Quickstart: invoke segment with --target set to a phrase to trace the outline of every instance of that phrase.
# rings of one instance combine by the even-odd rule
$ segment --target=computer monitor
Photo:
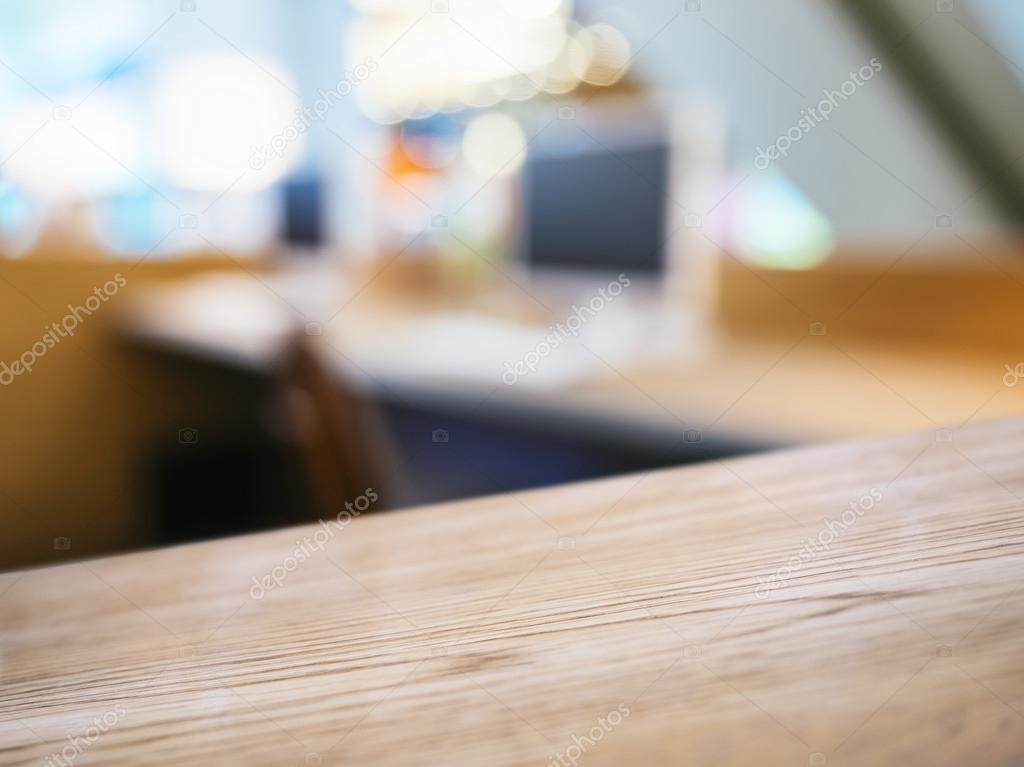
[[[627,271],[632,274],[661,274],[664,268],[670,151],[667,131],[662,128],[617,126],[603,130],[599,124],[568,130],[560,140],[532,144],[523,171],[523,210],[522,255],[527,267],[579,271]]]
[[[283,184],[283,221],[282,240],[290,245],[312,247],[321,246],[324,240],[324,184],[319,177],[290,179]]]

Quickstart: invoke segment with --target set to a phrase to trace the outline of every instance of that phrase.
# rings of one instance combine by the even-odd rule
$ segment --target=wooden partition
[[[0,568],[63,559],[147,544],[150,533],[146,523],[131,514],[138,490],[133,481],[138,465],[140,444],[155,433],[176,433],[175,424],[185,428],[197,418],[231,419],[231,412],[213,412],[205,391],[171,382],[152,366],[147,366],[114,338],[109,325],[120,301],[144,285],[183,278],[212,269],[238,269],[230,259],[195,257],[171,262],[64,259],[0,260],[0,371],[36,346],[37,356],[32,370],[4,376],[0,392],[0,549]],[[79,307],[78,320],[71,336],[52,327]],[[91,314],[86,303],[97,289],[106,295],[104,285],[117,287]]]
[[[958,251],[938,250],[931,254],[881,251],[861,252],[846,249],[818,268],[804,271],[759,268],[728,258],[721,263],[717,317],[719,325],[728,333],[751,337],[786,334],[806,330],[810,323],[821,323],[825,333],[836,338],[885,344],[941,345],[947,349],[1017,350],[1024,346],[1024,247],[990,246],[976,249],[966,245]]]

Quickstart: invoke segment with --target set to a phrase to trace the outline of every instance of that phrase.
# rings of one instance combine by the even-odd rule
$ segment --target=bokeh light
[[[585,64],[577,74],[581,80],[589,84],[601,86],[609,86],[621,79],[628,69],[631,53],[630,44],[623,33],[611,25],[602,23],[589,26],[579,31],[576,36],[586,54]]]
[[[130,188],[140,183],[133,169],[140,167],[141,156],[139,130],[130,110],[117,99],[98,94],[91,99],[87,108],[79,110],[37,102],[28,102],[10,114],[0,129],[0,154],[9,158],[4,165],[5,175],[38,197],[48,199],[91,196]]]
[[[475,117],[466,128],[463,143],[463,153],[468,167],[474,172],[484,177],[507,176],[517,171],[523,165],[527,141],[525,133],[517,121],[503,112],[491,112]]]
[[[195,54],[165,67],[159,79],[157,113],[157,123],[164,174],[174,183],[188,189],[221,191],[230,186],[253,189],[266,187],[285,175],[296,163],[302,152],[304,135],[293,128],[300,105],[286,72],[272,61],[253,62],[240,54],[229,52]],[[256,169],[249,163],[255,148],[262,148],[282,134],[285,140],[281,153],[267,157],[264,165]]]
[[[448,12],[424,14],[420,5],[398,2],[357,4],[362,14],[352,21],[346,39],[347,63],[350,68],[385,49],[389,51],[387,58],[381,57],[379,70],[358,90],[357,102],[364,113],[376,122],[389,123],[464,107],[485,108],[504,100],[526,100],[547,86],[551,68],[566,70],[567,76],[554,78],[571,89],[581,81],[563,61],[571,39],[568,33],[570,3],[559,0],[479,0],[470,7],[452,5]],[[580,56],[580,45],[574,45],[570,55]],[[584,68],[589,59],[577,62],[577,68]]]
[[[791,269],[809,269],[819,265],[828,259],[835,245],[832,227],[824,216],[798,188],[779,173],[773,173],[763,178],[753,179],[740,191],[736,208],[734,239],[737,254],[747,262],[772,268]]]

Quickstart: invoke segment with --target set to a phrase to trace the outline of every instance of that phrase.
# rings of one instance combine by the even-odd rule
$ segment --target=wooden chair
[[[349,503],[372,488],[381,499],[374,504],[374,509],[396,504],[392,479],[397,476],[395,455],[389,444],[384,424],[374,404],[351,393],[326,369],[314,337],[296,332],[282,356],[278,384],[291,434],[303,456],[311,487],[324,519],[335,516]]]

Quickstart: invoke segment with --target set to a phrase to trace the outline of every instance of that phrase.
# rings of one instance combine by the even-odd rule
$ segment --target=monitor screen
[[[589,139],[570,148],[541,150],[529,155],[524,170],[524,220],[523,245],[525,261],[532,267],[552,267],[586,270],[625,270],[643,273],[660,273],[664,260],[669,152],[667,141],[661,137],[644,143],[614,144]]]
[[[317,178],[290,179],[283,186],[283,204],[284,210],[282,239],[291,245],[316,246],[323,244],[324,236],[323,206],[324,184]]]

